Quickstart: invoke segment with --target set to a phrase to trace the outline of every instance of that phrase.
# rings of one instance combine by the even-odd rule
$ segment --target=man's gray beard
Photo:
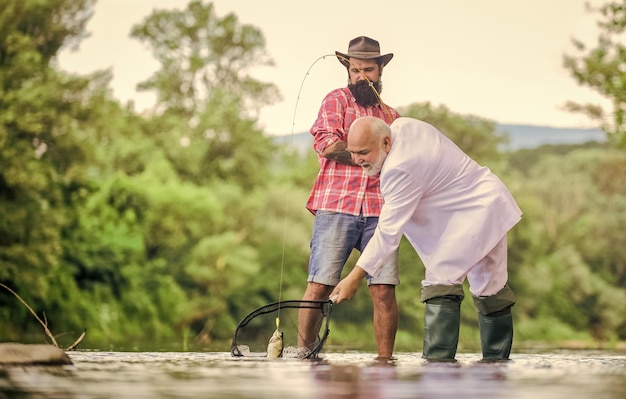
[[[372,82],[373,88],[369,86],[369,82],[365,81],[360,81],[355,84],[349,84],[348,87],[355,98],[356,102],[362,106],[366,107],[375,105],[379,103],[379,99],[375,92],[373,89],[374,87],[380,96],[382,89],[382,84],[380,81],[376,82]]]
[[[375,176],[381,171],[377,169],[375,170],[375,165],[373,165],[368,169],[363,168],[363,172],[368,176]]]

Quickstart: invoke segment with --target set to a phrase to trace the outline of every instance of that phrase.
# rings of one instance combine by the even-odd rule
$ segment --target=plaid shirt
[[[305,207],[314,214],[317,210],[333,211],[357,216],[361,214],[366,217],[379,216],[383,201],[379,186],[379,179],[378,175],[370,177],[364,173],[362,167],[344,165],[320,156],[324,149],[338,141],[347,141],[347,133],[350,126],[356,118],[367,115],[377,117],[384,120],[389,124],[394,120],[399,117],[399,113],[394,109],[385,105],[366,107],[357,104],[348,87],[332,90],[324,99],[316,121],[310,131],[314,138],[313,148],[318,155],[320,169]]]

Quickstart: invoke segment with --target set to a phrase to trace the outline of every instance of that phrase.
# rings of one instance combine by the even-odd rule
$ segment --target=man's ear
[[[387,136],[383,138],[383,147],[386,152],[389,152],[391,148],[391,137]]]

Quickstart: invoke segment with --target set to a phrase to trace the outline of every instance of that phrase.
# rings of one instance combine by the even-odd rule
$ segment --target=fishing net
[[[231,348],[231,355],[237,357],[276,357],[310,359],[318,356],[330,332],[329,326],[332,302],[328,301],[288,300],[269,304],[254,310],[240,321],[234,333]],[[276,356],[272,355],[268,344],[272,339],[277,329],[282,333],[282,352]],[[308,332],[299,330],[298,323],[299,317],[301,321],[308,320],[313,328],[308,329]]]

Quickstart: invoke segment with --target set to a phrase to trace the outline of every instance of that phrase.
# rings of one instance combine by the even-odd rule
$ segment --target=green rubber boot
[[[511,351],[513,336],[513,326],[511,308],[509,307],[503,310],[486,315],[478,314],[479,327],[480,331],[482,351],[483,355],[483,361],[491,361],[504,360],[508,359]]]
[[[433,298],[426,301],[424,332],[423,353],[422,357],[428,360],[441,361],[454,361],[458,344],[460,325],[460,310],[461,298],[457,296],[450,295],[446,296]]]

